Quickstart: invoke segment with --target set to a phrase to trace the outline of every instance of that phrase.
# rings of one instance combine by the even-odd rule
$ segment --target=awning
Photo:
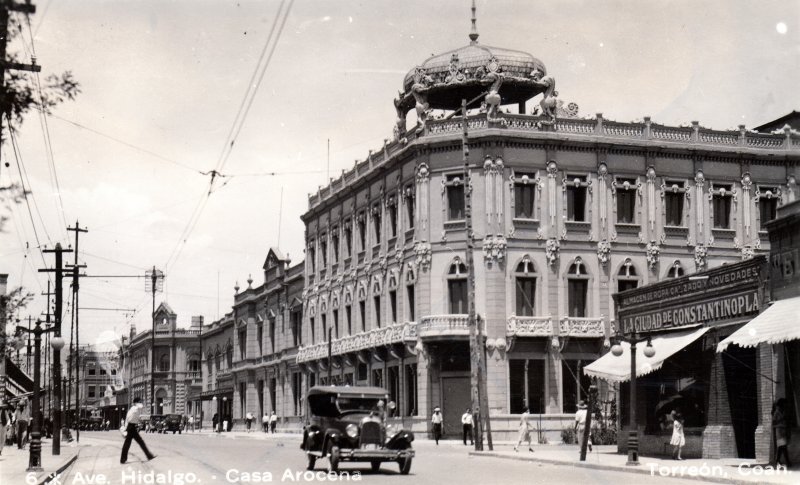
[[[651,343],[655,351],[654,356],[649,358],[644,355],[646,344],[642,343],[637,344],[636,353],[636,375],[640,376],[648,374],[661,368],[665,360],[695,341],[707,332],[709,328],[705,327],[686,331],[652,335]],[[630,343],[622,342],[623,353],[619,356],[615,356],[610,352],[583,368],[585,374],[612,382],[624,382],[630,380],[631,362]]]
[[[733,344],[743,347],[754,347],[761,343],[776,344],[788,341],[800,339],[800,296],[788,299],[775,301],[772,305],[745,325],[719,343],[717,347],[717,352],[724,352],[729,345]]]

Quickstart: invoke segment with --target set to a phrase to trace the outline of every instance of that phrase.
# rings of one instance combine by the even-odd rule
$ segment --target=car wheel
[[[381,462],[379,461],[372,461],[371,464],[371,469],[373,473],[375,473],[379,471],[381,464]]]
[[[412,463],[412,457],[408,457],[399,459],[400,473],[403,475],[408,475],[410,471]]]
[[[330,472],[337,473],[338,471],[340,459],[340,448],[336,445],[332,445],[329,449],[328,457],[329,461],[329,465],[328,470]]]
[[[317,457],[309,453],[308,455],[307,453],[307,459],[308,463],[307,466],[307,470],[314,470],[315,465]]]

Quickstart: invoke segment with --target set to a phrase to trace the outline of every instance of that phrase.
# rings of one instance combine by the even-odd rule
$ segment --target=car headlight
[[[349,424],[346,428],[346,434],[351,438],[356,438],[358,435],[358,428],[359,427],[354,424]]]

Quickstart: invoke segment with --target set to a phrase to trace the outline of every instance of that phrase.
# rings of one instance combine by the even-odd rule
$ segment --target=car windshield
[[[336,399],[336,405],[340,413],[342,414],[350,412],[365,412],[380,411],[383,401],[378,398],[362,398],[340,397]]]

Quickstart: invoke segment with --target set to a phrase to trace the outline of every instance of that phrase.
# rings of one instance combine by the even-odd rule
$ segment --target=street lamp
[[[19,337],[16,340],[16,345],[18,349],[25,344],[21,336],[23,332],[34,335],[34,375],[33,392],[31,409],[33,420],[29,457],[29,464],[27,470],[37,472],[42,471],[41,448],[41,428],[40,405],[40,379],[41,349],[42,335],[55,330],[55,328],[42,329],[41,324],[41,320],[37,319],[35,327],[31,329],[21,326],[17,326],[16,332]],[[50,342],[54,349],[59,343],[63,348],[63,339],[56,337]]]
[[[611,352],[614,356],[618,357],[623,354],[623,349],[619,342],[620,341],[628,342],[630,344],[631,360],[631,379],[630,388],[628,454],[628,460],[626,465],[633,466],[640,465],[638,458],[638,433],[636,417],[636,345],[642,342],[646,342],[646,346],[643,353],[648,358],[655,356],[655,350],[652,346],[650,337],[638,338],[636,333],[633,333],[630,337],[621,336],[617,336],[617,341],[611,348]]]

